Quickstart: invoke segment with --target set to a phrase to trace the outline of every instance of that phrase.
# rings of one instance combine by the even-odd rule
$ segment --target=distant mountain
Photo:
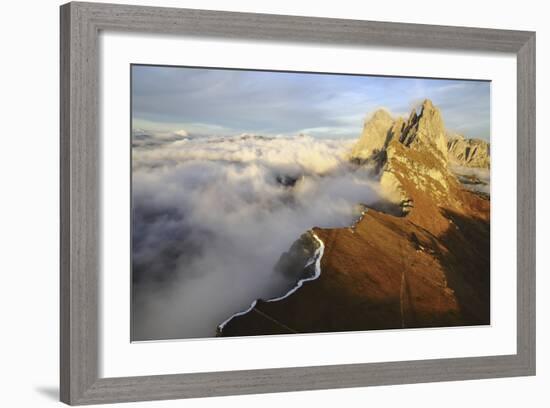
[[[393,196],[393,202],[400,210],[391,212],[367,207],[358,222],[348,228],[323,229],[313,228],[311,234],[300,237],[302,241],[309,238],[309,254],[317,239],[324,244],[320,262],[321,272],[318,278],[303,283],[299,289],[277,301],[258,301],[250,309],[227,322],[218,334],[224,336],[322,332],[421,327],[432,327],[489,324],[490,294],[490,200],[487,194],[470,191],[452,171],[455,161],[467,165],[484,164],[482,145],[462,140],[449,144],[441,112],[430,100],[425,100],[418,112],[413,110],[408,119],[393,119],[388,112],[379,109],[365,124],[361,136],[351,152],[350,160],[360,166],[372,164],[383,189]],[[297,263],[283,260],[278,262],[278,267],[288,264],[295,268]],[[298,241],[290,252],[297,253],[296,245],[303,245]]]
[[[481,168],[490,168],[490,145],[488,142],[478,139],[467,139],[461,135],[452,135],[448,137],[447,146],[451,163],[454,164],[466,167]]]

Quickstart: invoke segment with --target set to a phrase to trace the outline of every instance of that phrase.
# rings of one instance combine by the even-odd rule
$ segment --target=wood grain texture
[[[71,405],[290,391],[530,375],[535,374],[535,34],[531,32],[304,17],[86,3],[70,3],[61,7],[61,112],[60,116],[61,226],[60,282],[61,290],[61,353],[60,366],[61,400]],[[350,46],[387,46],[513,53],[517,55],[518,95],[518,252],[517,355],[502,356],[273,369],[118,378],[98,378],[98,348],[99,210],[99,177],[100,165],[98,123],[98,34],[102,30],[253,40],[345,45]]]
[[[493,52],[517,52],[530,37],[531,32],[414,24],[366,21],[347,19],[335,19],[235,12],[224,12],[205,10],[133,6],[124,5],[84,3],[72,3],[80,9],[85,10],[91,20],[101,29],[161,34],[169,34],[208,37],[219,37],[229,39],[248,39],[276,41],[355,45],[361,47],[367,45],[424,48],[433,48]]]
[[[517,194],[517,324],[517,352],[523,362],[535,374],[536,356],[536,307],[536,209],[536,75],[535,52],[536,38],[534,33],[517,53]]]
[[[98,75],[97,30],[85,9],[68,5],[61,8],[62,39],[61,62],[61,84],[62,88],[61,109],[61,304],[61,398],[67,402],[77,402],[98,379],[98,301],[99,249],[99,207],[98,102]]]

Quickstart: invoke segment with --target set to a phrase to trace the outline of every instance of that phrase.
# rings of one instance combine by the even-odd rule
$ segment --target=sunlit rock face
[[[459,134],[451,133],[446,130],[443,118],[440,109],[433,105],[431,101],[426,99],[419,109],[413,109],[407,119],[400,117],[394,118],[384,109],[379,109],[365,121],[364,127],[361,136],[352,149],[350,156],[352,160],[361,163],[369,161],[379,160],[381,155],[388,147],[392,140],[397,140],[408,148],[425,151],[425,147],[433,147],[433,153],[437,153],[439,160],[455,165],[478,168],[490,168],[490,143],[479,139],[469,139]]]
[[[490,169],[490,146],[488,142],[478,139],[467,139],[461,135],[449,135],[447,144],[450,162],[453,164],[466,167],[481,168]]]
[[[367,120],[365,121],[362,133],[359,139],[353,148],[351,154],[352,158],[359,162],[368,160],[385,148],[388,140],[391,136],[391,130],[394,123],[394,120],[386,109],[379,109]]]
[[[440,110],[429,100],[424,100],[419,114],[416,108],[412,110],[407,120],[400,117],[395,119],[384,109],[377,110],[365,123],[361,136],[353,148],[351,154],[351,158],[358,161],[367,161],[376,157],[379,152],[387,148],[390,142],[396,139],[405,146],[414,149],[422,149],[426,146],[432,146],[440,154],[442,159],[447,159],[447,142],[445,126]]]
[[[420,107],[412,110],[407,120],[400,117],[394,119],[386,110],[378,110],[365,124],[361,137],[352,149],[351,160],[360,163],[374,162],[377,166],[382,187],[398,201],[404,204],[404,211],[408,213],[412,206],[412,196],[405,191],[418,190],[429,196],[438,205],[460,206],[460,202],[451,193],[451,189],[459,187],[460,183],[453,172],[461,166],[476,168],[490,168],[489,143],[476,139],[466,139],[462,136],[448,136],[440,109],[427,98]],[[403,187],[407,184],[408,188]]]
[[[440,110],[432,104],[431,100],[425,100],[422,105],[420,114],[418,116],[415,109],[411,114],[404,130],[400,138],[400,142],[404,145],[410,148],[423,150],[427,147],[433,147],[437,153],[439,153],[443,159],[447,158],[446,134],[445,127]]]
[[[351,159],[356,162],[374,162],[378,166],[381,185],[386,191],[391,192],[403,206],[404,213],[410,211],[413,199],[409,191],[414,189],[423,193],[439,204],[457,204],[449,192],[452,187],[458,184],[456,178],[448,168],[449,156],[447,149],[447,140],[445,127],[441,112],[430,100],[425,100],[418,111],[414,108],[406,121],[402,118],[393,119],[387,111],[379,110],[366,122],[361,136],[351,152]]]

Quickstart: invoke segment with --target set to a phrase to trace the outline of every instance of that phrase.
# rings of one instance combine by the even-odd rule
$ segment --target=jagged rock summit
[[[362,163],[371,161],[379,162],[391,141],[396,140],[406,147],[422,151],[426,147],[432,147],[433,152],[438,152],[437,158],[443,162],[468,167],[490,168],[490,154],[489,143],[478,139],[467,139],[460,135],[448,135],[441,112],[430,100],[426,99],[422,104],[418,113],[417,108],[413,108],[407,120],[400,117],[394,119],[386,109],[379,109],[365,121],[362,133],[358,141],[354,146],[351,153],[351,158],[353,162]]]
[[[447,158],[447,152],[444,122],[440,110],[427,98],[423,103],[421,109],[420,114],[417,114],[416,109],[413,109],[405,126],[402,131],[399,140],[402,144],[410,148],[421,149],[427,145],[434,147],[441,155],[443,159]]]
[[[351,152],[351,160],[357,163],[373,163],[380,177],[380,182],[385,191],[392,193],[395,200],[400,203],[404,212],[408,214],[413,206],[421,206],[425,211],[416,211],[412,216],[418,222],[422,221],[417,217],[425,217],[428,224],[433,218],[426,209],[436,206],[460,207],[460,197],[454,193],[460,189],[459,182],[449,168],[449,159],[445,126],[441,112],[430,100],[425,99],[418,111],[414,108],[406,121],[402,118],[393,119],[387,111],[377,111],[365,125],[362,135]]]
[[[490,169],[490,145],[488,142],[478,139],[467,139],[461,135],[453,135],[448,137],[447,147],[449,155],[449,159],[452,164],[467,167],[483,168]]]
[[[388,111],[384,109],[379,109],[367,120],[365,121],[361,137],[353,148],[351,154],[353,158],[359,161],[367,160],[372,157],[385,148],[388,140],[391,136],[391,128],[394,122],[394,120]]]

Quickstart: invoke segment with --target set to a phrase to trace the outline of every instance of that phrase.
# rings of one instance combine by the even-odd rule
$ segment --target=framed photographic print
[[[61,399],[68,405],[198,397],[528,375],[535,374],[535,33],[528,32],[88,3],[70,3],[61,7]]]

